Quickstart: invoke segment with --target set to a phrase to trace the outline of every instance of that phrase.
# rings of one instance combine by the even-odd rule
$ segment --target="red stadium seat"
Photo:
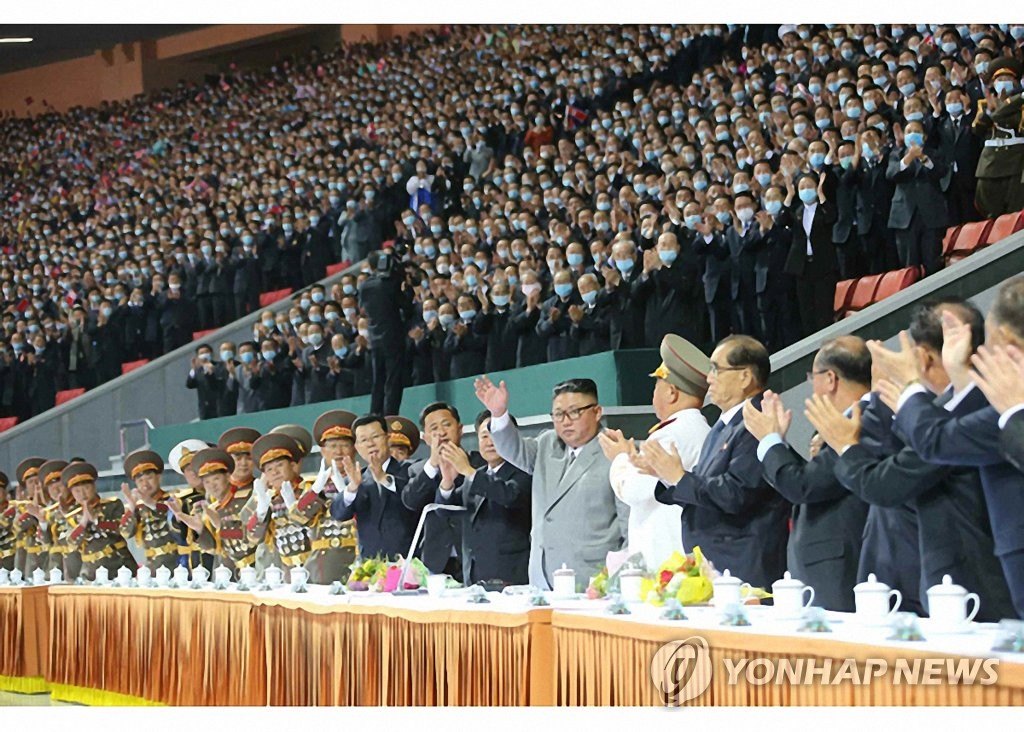
[[[56,398],[55,405],[59,406],[85,393],[85,388],[77,388],[75,389],[71,389],[59,391],[56,394]]]
[[[291,295],[293,291],[291,287],[279,290],[262,293],[260,296],[260,307],[263,308],[267,307],[272,304]]]
[[[948,256],[951,254],[954,244],[960,232],[962,227],[958,225],[948,228],[942,242],[942,256]]]
[[[134,361],[122,363],[122,375],[127,374],[149,363],[149,359],[142,359]]]
[[[952,246],[949,256],[950,261],[957,261],[973,253],[983,247],[988,233],[994,222],[990,220],[971,222],[963,225]]]
[[[0,419],[0,433],[8,430],[15,426],[18,422],[18,417],[8,417]]]
[[[909,286],[919,280],[921,276],[921,270],[917,267],[910,267],[902,269],[888,272],[883,274],[877,290],[873,299],[872,303],[878,302]]]
[[[199,331],[194,332],[192,338],[193,341],[199,340],[204,337],[211,334],[216,332],[218,329],[215,328]]]
[[[852,293],[857,280],[853,279],[838,282],[836,288],[834,304],[834,310],[837,320],[847,310]]]
[[[864,309],[874,302],[874,298],[882,277],[882,275],[870,275],[858,279],[854,285],[852,295],[849,300],[848,309],[855,312]]]
[[[326,275],[331,276],[336,274],[344,270],[349,266],[349,262],[346,261],[335,264],[329,265],[326,268]]]
[[[984,246],[988,246],[996,243],[1024,228],[1024,212],[1015,212],[1002,215],[995,220],[984,239]]]

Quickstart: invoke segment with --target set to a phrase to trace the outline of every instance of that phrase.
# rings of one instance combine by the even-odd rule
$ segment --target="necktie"
[[[719,449],[718,440],[726,425],[725,421],[719,420],[713,427],[707,436],[703,444],[699,459],[696,467],[703,467],[708,461],[710,457],[715,451]]]
[[[570,449],[567,453],[562,473],[562,477],[563,479],[568,472],[575,459],[574,452]]]

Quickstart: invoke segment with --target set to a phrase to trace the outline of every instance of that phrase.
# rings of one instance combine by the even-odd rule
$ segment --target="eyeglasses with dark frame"
[[[749,366],[720,366],[712,362],[708,371],[708,375],[716,374],[733,371],[738,371],[750,368]]]
[[[575,422],[588,410],[598,406],[597,402],[587,405],[562,411],[555,411],[550,414],[552,421],[556,423],[564,421],[567,417],[570,422]]]

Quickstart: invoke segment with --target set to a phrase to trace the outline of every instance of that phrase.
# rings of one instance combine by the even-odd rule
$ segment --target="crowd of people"
[[[175,89],[65,114],[3,120],[7,144],[0,233],[8,352],[0,408],[24,417],[51,404],[51,380],[59,389],[116,375],[116,364],[186,343],[193,329],[210,328],[252,311],[260,290],[299,287],[321,278],[331,260],[359,262],[386,242],[416,269],[402,383],[419,384],[623,347],[657,347],[667,332],[710,346],[732,332],[758,337],[773,351],[830,324],[836,279],[908,266],[939,267],[940,234],[947,225],[1023,208],[1020,67],[1024,25],[587,26],[454,27],[280,62],[267,72],[230,70],[204,85],[180,84]],[[292,317],[255,334],[252,348],[297,369],[337,373],[319,353],[314,367]],[[340,330],[336,393],[366,390],[366,376],[343,362],[374,343],[358,344],[360,299],[323,327],[324,345]],[[284,373],[264,405],[283,404]],[[312,302],[300,323],[314,324]]]
[[[265,435],[245,427],[230,428],[215,445],[188,439],[173,448],[166,464],[185,479],[188,488],[171,495],[163,487],[164,458],[145,448],[127,456],[121,496],[102,498],[95,493],[96,469],[86,462],[27,458],[17,466],[17,488],[11,501],[6,476],[0,475],[0,562],[6,570],[60,569],[66,579],[93,580],[99,567],[227,567],[237,579],[245,568],[303,568],[315,584],[352,580],[361,560],[417,556],[430,572],[493,588],[516,584],[551,590],[560,567],[585,578],[628,560],[650,571],[678,552],[700,551],[717,569],[765,589],[786,572],[814,588],[815,605],[834,611],[854,611],[854,586],[872,576],[902,592],[902,609],[928,615],[928,589],[951,578],[979,597],[978,620],[1024,618],[1024,531],[1020,524],[1024,455],[1024,275],[1003,282],[987,315],[956,296],[921,302],[895,350],[848,334],[823,343],[808,374],[813,393],[803,414],[816,431],[806,460],[786,440],[795,416],[767,386],[772,370],[767,347],[749,335],[727,335],[709,355],[675,333],[664,336],[651,402],[659,422],[642,441],[602,427],[603,412],[596,384],[588,378],[569,378],[552,389],[552,427],[531,438],[521,433],[511,412],[515,400],[503,382],[477,377],[475,393],[483,409],[473,422],[479,450],[463,447],[465,424],[457,408],[442,401],[425,406],[415,423],[402,417],[328,410],[311,427],[283,424]],[[721,411],[712,425],[701,412],[706,401]],[[317,471],[304,477],[300,468],[312,452]],[[425,518],[422,544],[412,546],[420,516]],[[415,457],[422,440],[428,454]]]

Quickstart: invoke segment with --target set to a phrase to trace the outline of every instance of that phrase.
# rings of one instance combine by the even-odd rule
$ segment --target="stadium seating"
[[[263,293],[259,297],[260,308],[265,308],[291,295],[293,292],[293,288],[287,288]]]
[[[876,275],[871,275],[857,279],[840,281],[837,285],[835,304],[835,316],[837,320],[847,317],[908,287],[922,278],[922,270],[918,267],[909,267]]]
[[[0,418],[0,433],[8,430],[14,427],[18,422],[18,417],[7,417],[5,418]]]
[[[219,329],[215,328],[199,331],[195,331],[192,336],[193,341],[199,340],[215,332]]]
[[[58,406],[67,402],[85,393],[85,388],[77,388],[75,389],[68,389],[57,392],[55,401],[55,405]]]
[[[149,359],[141,359],[139,360],[123,363],[121,368],[122,372],[122,375],[127,374],[149,363]]]

